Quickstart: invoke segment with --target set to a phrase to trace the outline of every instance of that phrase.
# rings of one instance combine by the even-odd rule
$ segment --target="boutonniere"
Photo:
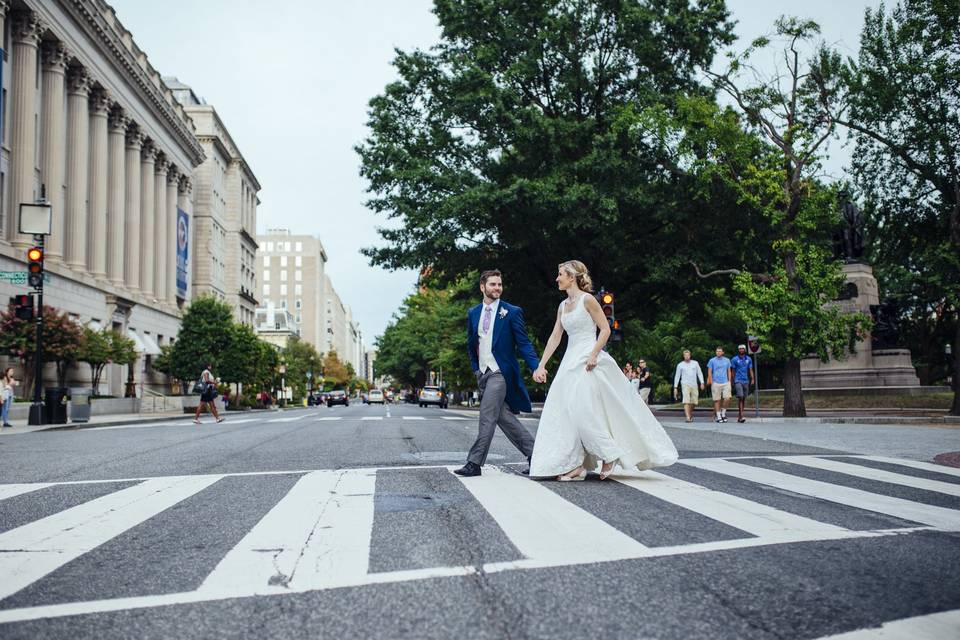
[[[499,317],[502,319],[507,315],[508,311],[507,309],[503,308],[502,307],[499,311]]]

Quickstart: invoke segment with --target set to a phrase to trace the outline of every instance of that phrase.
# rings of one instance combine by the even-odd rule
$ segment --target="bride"
[[[598,302],[592,294],[592,283],[586,267],[582,262],[574,260],[560,263],[556,280],[559,289],[566,292],[567,297],[558,309],[556,323],[533,377],[539,383],[545,383],[547,378],[546,364],[558,346],[565,330],[568,335],[568,345],[550,388],[539,423],[531,463],[530,477],[554,477],[561,481],[585,480],[588,471],[602,461],[600,479],[606,479],[617,465],[641,470],[671,465],[678,459],[678,453],[671,440],[611,356],[602,350],[610,334],[610,328]]]

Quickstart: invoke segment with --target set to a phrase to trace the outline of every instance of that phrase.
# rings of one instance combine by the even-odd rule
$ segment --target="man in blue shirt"
[[[744,412],[745,402],[746,398],[749,393],[750,386],[754,384],[754,376],[752,358],[747,354],[745,345],[741,343],[738,347],[738,354],[730,361],[734,372],[733,380],[734,386],[734,394],[738,399],[738,408],[739,412],[738,423],[745,423]]]
[[[708,362],[707,371],[707,384],[711,386],[711,390],[717,423],[726,422],[726,409],[731,397],[731,385],[732,373],[731,361],[725,357],[723,348],[718,346],[716,350],[716,356]]]

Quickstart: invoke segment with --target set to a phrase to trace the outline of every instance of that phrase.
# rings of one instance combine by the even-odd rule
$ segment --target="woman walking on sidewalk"
[[[224,418],[220,417],[217,410],[215,400],[217,393],[216,386],[219,380],[214,377],[211,371],[212,365],[208,363],[200,377],[199,381],[203,387],[195,415],[194,424],[201,424],[200,419],[200,414],[204,405],[207,404],[217,423],[223,422]]]
[[[13,403],[14,395],[14,388],[18,383],[13,375],[14,368],[8,367],[0,378],[0,402],[3,402],[0,406],[0,417],[2,417],[2,426],[8,428],[13,426],[9,422],[9,411]]]

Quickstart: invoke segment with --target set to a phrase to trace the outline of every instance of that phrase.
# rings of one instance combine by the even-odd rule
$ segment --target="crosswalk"
[[[668,469],[618,475],[613,482],[556,483],[530,481],[511,466],[486,466],[480,478],[460,478],[447,466],[387,467],[331,470],[287,470],[182,476],[0,485],[0,623],[73,615],[396,582],[739,549],[768,545],[900,535],[916,531],[960,531],[960,470],[914,461],[855,455],[688,458]],[[43,585],[124,537],[146,535],[157,518],[175,519],[182,512],[184,528],[203,518],[203,509],[222,508],[214,520],[237,516],[231,497],[250,499],[257,482],[269,482],[273,492],[255,518],[215,556],[197,584],[170,583],[169,587],[144,594],[64,600],[24,599],[23,593],[44,593]],[[467,529],[456,536],[477,536],[462,550],[419,549],[420,555],[388,570],[378,570],[372,559],[383,555],[380,528],[425,527],[436,521],[422,516],[430,510],[446,510],[499,533],[485,536]],[[107,492],[25,522],[12,516],[25,500],[99,486]],[[201,498],[217,490],[225,497],[212,507]],[[144,547],[143,572],[154,570],[149,547]],[[102,570],[102,557],[82,570]],[[152,575],[147,583],[163,582],[164,575]],[[664,518],[677,520],[675,527],[664,526]]]

